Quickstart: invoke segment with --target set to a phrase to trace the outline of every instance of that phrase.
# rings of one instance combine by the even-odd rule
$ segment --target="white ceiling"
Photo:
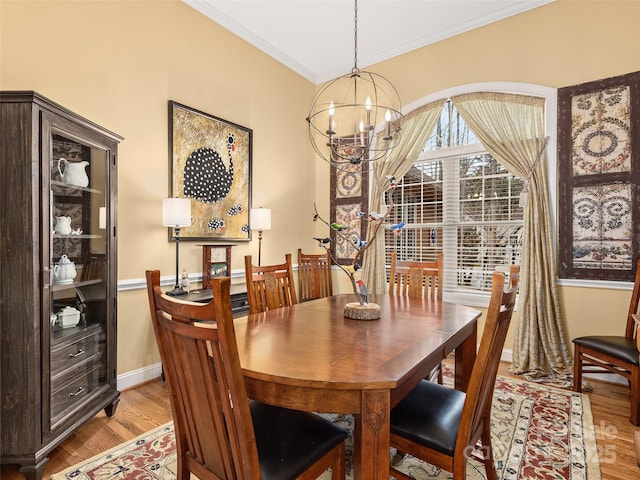
[[[354,0],[182,0],[187,4],[306,78],[316,84],[350,72],[354,65]],[[549,3],[555,0],[358,0],[358,67],[362,69],[379,62],[424,46]]]

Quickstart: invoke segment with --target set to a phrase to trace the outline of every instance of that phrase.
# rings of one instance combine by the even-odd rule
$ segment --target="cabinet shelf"
[[[98,284],[103,283],[103,280],[99,279],[95,279],[97,280],[92,280],[80,281],[68,283],[54,283],[51,285],[52,291],[56,292],[68,289],[86,286]]]
[[[104,238],[104,235],[94,234],[62,234],[54,233],[53,236],[54,239],[97,239]]]
[[[51,180],[51,186],[54,196],[61,195],[69,195],[70,192],[87,192],[97,194],[101,194],[105,193],[101,190],[89,187],[82,187],[68,184],[58,180]],[[65,189],[62,192],[61,189]]]

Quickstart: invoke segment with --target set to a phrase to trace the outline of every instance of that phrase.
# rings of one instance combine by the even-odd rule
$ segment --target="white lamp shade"
[[[263,208],[250,209],[250,222],[252,230],[258,230],[263,231],[271,229],[271,209]]]
[[[191,225],[191,200],[187,198],[166,198],[168,199],[163,199],[162,206],[163,226],[172,227],[186,227]]]

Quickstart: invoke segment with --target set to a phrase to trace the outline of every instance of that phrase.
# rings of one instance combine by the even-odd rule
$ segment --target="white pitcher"
[[[58,169],[63,182],[67,184],[83,187],[87,187],[89,184],[89,179],[84,168],[90,164],[86,161],[72,163],[61,157],[58,162]],[[64,172],[62,169],[62,165],[64,162]]]
[[[66,235],[72,233],[71,222],[71,217],[65,216],[55,216],[56,222],[54,228],[54,232],[58,234],[62,234]]]

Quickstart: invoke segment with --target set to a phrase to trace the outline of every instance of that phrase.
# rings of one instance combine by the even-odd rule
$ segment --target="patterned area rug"
[[[570,391],[498,377],[494,397],[492,415],[492,437],[499,480],[565,479],[570,480],[600,480],[600,470],[590,404],[587,396]],[[62,472],[52,475],[51,480],[152,479],[172,480],[176,478],[175,471],[176,457],[172,423],[168,423],[139,437]],[[450,480],[452,475],[411,457],[397,458],[391,459],[403,471],[417,479]],[[486,479],[483,464],[473,460],[468,463],[467,480]],[[349,430],[353,420],[351,415],[324,415],[329,419]],[[346,444],[350,461],[352,440],[350,436]],[[320,480],[331,479],[328,472]],[[347,478],[351,478],[349,463]]]

